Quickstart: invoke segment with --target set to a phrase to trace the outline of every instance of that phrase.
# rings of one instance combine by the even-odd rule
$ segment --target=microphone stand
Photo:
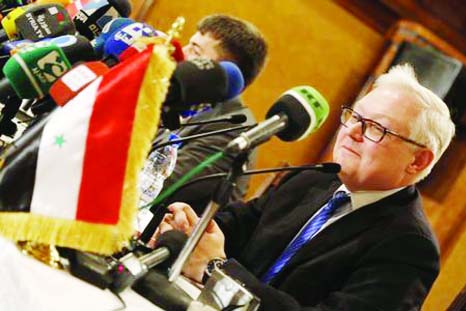
[[[247,129],[254,125],[239,125],[241,126],[232,127],[224,129],[213,131],[198,134],[182,137],[178,139],[164,142],[158,144],[154,143],[151,148],[150,152],[161,148],[165,146],[173,144],[182,143],[199,138],[200,138],[222,134],[229,132],[237,131]]]
[[[172,282],[178,278],[185,263],[198,243],[209,223],[213,218],[218,210],[222,207],[227,204],[232,191],[236,185],[237,178],[243,174],[243,170],[244,164],[247,160],[247,153],[243,152],[236,156],[234,160],[231,168],[227,176],[220,185],[215,193],[213,198],[207,206],[198,222],[194,228],[186,243],[175,261],[169,270],[168,281]]]

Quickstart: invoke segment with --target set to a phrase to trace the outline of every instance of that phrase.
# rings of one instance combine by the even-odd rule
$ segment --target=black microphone
[[[149,209],[153,214],[152,218],[141,234],[139,238],[142,242],[147,243],[152,236],[155,230],[162,220],[166,212],[166,201],[171,197],[183,189],[195,183],[201,182],[206,180],[224,177],[229,173],[217,173],[199,177],[191,180],[182,185],[172,194],[157,206],[153,206]],[[245,171],[242,175],[251,175],[285,171],[293,171],[316,170],[324,173],[335,174],[339,173],[342,167],[337,163],[329,162],[327,163],[322,163],[311,165],[293,166],[274,168],[261,169]]]
[[[182,62],[178,64],[171,78],[171,82],[165,103],[167,105],[174,106],[180,110],[184,110],[193,104],[204,102],[220,102],[234,97],[240,93],[244,86],[244,80],[238,67],[232,63],[226,61],[217,63],[211,60],[201,58]]]
[[[205,137],[217,135],[222,134],[229,132],[237,131],[246,129],[250,128],[255,125],[242,125],[240,126],[232,127],[230,128],[213,131],[182,137],[181,138],[168,141],[160,143],[155,143],[152,145],[151,152],[157,149],[159,149],[165,146],[173,144],[182,143],[192,140]]]
[[[105,25],[112,20],[121,17],[128,17],[131,12],[131,6],[128,0],[96,0],[87,4],[74,16],[73,21],[76,26],[77,31],[82,35],[86,37],[90,40],[100,35]]]
[[[180,127],[184,127],[200,125],[212,124],[219,123],[223,123],[240,124],[246,121],[247,119],[246,115],[244,114],[234,114],[224,118],[203,121],[191,122],[185,123],[180,125]]]
[[[18,17],[15,21],[16,27],[20,38],[36,41],[46,38],[50,38],[68,34],[74,34],[76,30],[75,26],[71,20],[71,18],[64,7],[59,4],[45,4],[43,5],[38,5],[29,7],[24,14]]]
[[[139,257],[131,252],[119,259],[119,263],[110,271],[113,281],[110,287],[111,291],[118,293],[130,286],[138,279],[143,276],[152,268],[162,263],[170,265],[175,260],[187,239],[187,235],[180,231],[172,230],[164,233],[157,239],[157,248],[150,252]]]
[[[242,175],[251,175],[277,172],[288,171],[316,170],[323,173],[334,174],[340,173],[341,167],[338,163],[329,162],[327,163],[323,163],[311,165],[291,166],[282,167],[274,168],[260,169],[250,170],[244,171]],[[192,184],[206,180],[218,178],[227,176],[229,174],[225,172],[223,173],[218,173],[202,176],[191,180],[182,185],[177,189],[175,193]]]
[[[165,127],[171,130],[178,129],[180,126],[179,113],[190,108],[191,105],[206,102],[215,104],[236,97],[244,88],[244,79],[239,68],[233,62],[223,61],[218,63],[214,61],[206,59],[195,59],[178,63],[176,68],[170,80],[170,85],[168,91],[162,110],[162,119]]]
[[[316,90],[309,86],[299,86],[291,89],[283,94],[272,106],[267,113],[266,120],[260,123],[255,127],[248,131],[242,134],[227,145],[225,152],[232,154],[237,154],[254,147],[268,140],[275,134],[282,140],[287,141],[293,141],[303,139],[320,127],[327,117],[329,112],[329,107],[327,102],[323,96]]]

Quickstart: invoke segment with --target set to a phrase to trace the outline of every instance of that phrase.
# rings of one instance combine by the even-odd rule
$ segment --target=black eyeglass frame
[[[341,106],[342,112],[340,118],[340,122],[342,126],[348,127],[343,121],[343,116],[346,110],[350,111],[352,115],[356,117],[357,121],[361,123],[362,127],[362,135],[371,141],[378,143],[384,138],[387,133],[399,138],[404,141],[412,144],[422,148],[427,148],[427,146],[423,144],[417,142],[411,139],[401,135],[385,127],[379,123],[373,120],[362,117],[360,114],[348,106]],[[379,140],[375,140],[367,136],[366,135],[366,122],[369,122],[375,124],[383,130],[382,134]]]

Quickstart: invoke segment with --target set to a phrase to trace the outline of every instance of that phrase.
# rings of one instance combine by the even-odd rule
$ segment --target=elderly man
[[[243,284],[261,299],[261,310],[419,310],[439,271],[439,249],[433,233],[423,212],[420,194],[413,185],[426,176],[448,146],[454,134],[454,127],[447,106],[432,92],[419,84],[410,66],[398,66],[378,79],[373,90],[352,107],[342,107],[341,123],[334,149],[334,160],[343,167],[338,176],[314,172],[305,172],[289,175],[281,185],[266,195],[252,202],[233,204],[210,224],[183,271],[185,275],[200,282],[209,261],[214,263]],[[190,232],[198,218],[187,204],[177,203],[170,206],[171,214],[167,214],[157,233],[175,228]]]

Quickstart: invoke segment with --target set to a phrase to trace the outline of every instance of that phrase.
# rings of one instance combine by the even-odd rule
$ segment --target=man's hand
[[[209,261],[214,258],[226,258],[224,250],[224,236],[218,225],[212,220],[208,225],[203,235],[198,244],[189,258],[183,269],[183,274],[188,277],[198,282],[202,281],[203,274]],[[168,208],[171,214],[166,214],[150,241],[149,245],[153,246],[159,235],[170,230],[179,230],[184,232],[188,235],[190,235],[199,218],[191,207],[184,203],[172,203]]]

